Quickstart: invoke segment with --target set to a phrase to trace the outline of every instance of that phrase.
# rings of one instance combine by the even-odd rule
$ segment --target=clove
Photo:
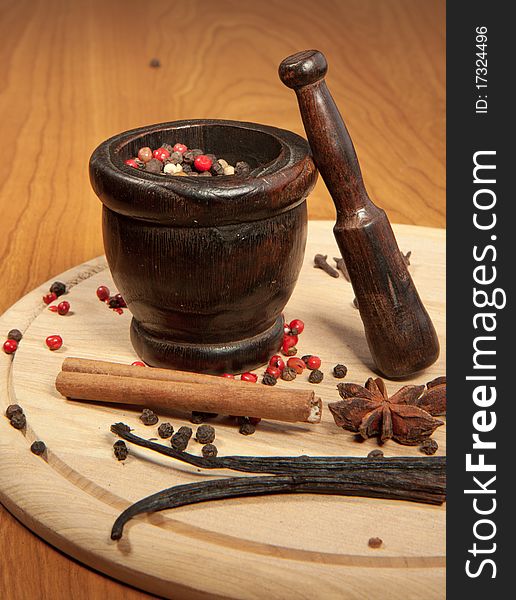
[[[339,277],[338,271],[328,264],[327,259],[327,255],[316,254],[314,258],[314,268],[318,268],[321,269],[331,276],[335,278]]]
[[[351,281],[349,275],[344,259],[340,257],[334,257],[334,260],[336,264],[337,269],[342,273],[345,279],[349,282]]]

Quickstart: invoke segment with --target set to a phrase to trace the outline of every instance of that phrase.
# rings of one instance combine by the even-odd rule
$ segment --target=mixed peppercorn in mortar
[[[165,143],[153,150],[149,147],[140,148],[136,157],[125,160],[125,165],[152,173],[173,176],[201,176],[205,177],[227,175],[248,175],[251,169],[249,164],[244,161],[238,161],[234,166],[230,164],[223,158],[218,158],[215,154],[206,153],[201,149],[188,149],[186,145],[179,143],[172,145]]]

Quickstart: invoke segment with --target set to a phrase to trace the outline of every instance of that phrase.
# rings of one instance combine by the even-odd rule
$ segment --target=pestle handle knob
[[[328,67],[326,59],[320,51],[314,50],[307,50],[295,54],[288,57],[282,61],[279,67],[279,75],[282,82],[289,88],[294,89],[315,83],[324,78],[327,72]]]

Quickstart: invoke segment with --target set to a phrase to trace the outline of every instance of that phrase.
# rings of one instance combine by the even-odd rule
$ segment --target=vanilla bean
[[[420,494],[441,497],[440,503],[444,500],[446,481],[446,457],[401,457],[381,458],[324,456],[314,457],[309,456],[287,457],[246,456],[202,457],[178,451],[171,447],[150,441],[129,432],[126,425],[119,423],[111,426],[111,431],[126,441],[192,465],[199,468],[212,469],[229,469],[241,472],[295,476],[337,477],[341,484],[347,482],[352,489],[367,490],[378,486],[389,489],[396,494]]]
[[[332,266],[328,264],[327,259],[327,255],[316,254],[314,258],[314,268],[318,268],[321,269],[331,276],[335,278],[339,278],[339,273]]]
[[[347,479],[341,475],[317,475],[236,477],[178,485],[151,495],[131,505],[119,515],[112,528],[111,539],[117,540],[122,537],[125,524],[135,516],[144,513],[149,513],[207,501],[238,497],[287,493],[306,493],[370,497],[405,500],[433,504],[440,504],[445,500],[444,492],[428,492],[411,489],[397,489],[386,483],[369,485]]]

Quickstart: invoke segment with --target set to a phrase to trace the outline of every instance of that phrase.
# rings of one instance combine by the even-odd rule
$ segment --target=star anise
[[[417,445],[430,436],[443,422],[432,417],[433,410],[442,410],[442,393],[444,385],[444,398],[446,384],[440,381],[436,384],[431,381],[429,389],[424,385],[410,385],[400,388],[393,396],[389,397],[383,380],[379,378],[369,378],[364,386],[352,383],[342,383],[337,386],[342,400],[328,405],[337,425],[351,431],[358,432],[364,439],[378,435],[382,441],[392,438],[403,445]]]

